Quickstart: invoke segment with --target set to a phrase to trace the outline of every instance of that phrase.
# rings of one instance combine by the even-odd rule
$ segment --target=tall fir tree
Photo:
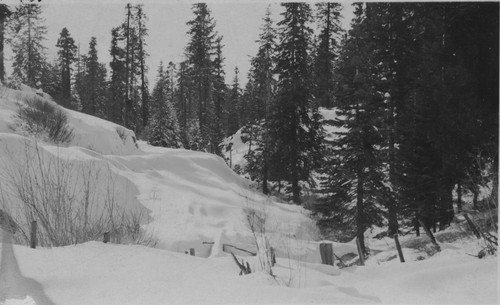
[[[11,47],[14,54],[13,69],[13,76],[22,82],[29,86],[34,87],[40,86],[43,75],[44,67],[46,64],[46,48],[43,44],[47,31],[44,18],[42,16],[42,7],[38,4],[28,3],[30,4],[21,4],[16,7],[9,25],[11,36]]]
[[[59,38],[56,45],[59,48],[58,55],[59,56],[58,61],[61,72],[60,80],[61,94],[59,100],[61,105],[68,108],[71,104],[71,75],[72,65],[76,59],[76,54],[77,48],[74,41],[66,27],[62,29]]]
[[[124,118],[125,114],[125,104],[127,99],[126,92],[126,77],[125,50],[120,46],[121,40],[123,42],[122,27],[114,27],[111,32],[112,37],[110,50],[111,60],[110,64],[111,74],[107,102],[107,116],[109,120],[119,124],[124,124],[125,122]]]
[[[334,124],[338,127],[342,127],[328,145],[328,151],[322,171],[322,185],[325,195],[322,199],[322,203],[316,207],[323,216],[319,224],[330,228],[341,227],[359,240],[362,252],[367,253],[364,240],[364,232],[373,225],[383,225],[383,219],[382,207],[389,195],[389,188],[386,183],[384,163],[380,148],[384,142],[384,136],[379,132],[383,129],[384,107],[384,94],[376,90],[376,86],[379,76],[377,72],[378,62],[373,55],[370,27],[367,21],[371,18],[369,9],[365,9],[365,4],[357,4],[355,10],[355,16],[349,36],[345,43],[338,65],[337,73],[342,85],[337,94],[337,118]]]
[[[320,116],[317,105],[313,98],[310,50],[309,48],[312,36],[312,29],[308,26],[311,19],[311,10],[309,5],[305,3],[283,3],[284,10],[282,14],[283,18],[278,24],[280,28],[279,36],[280,42],[277,51],[277,63],[276,70],[278,78],[276,102],[270,118],[270,123],[272,132],[270,141],[276,144],[276,149],[273,153],[273,160],[280,160],[282,167],[284,176],[280,178],[290,183],[293,203],[300,203],[301,188],[300,181],[309,181],[311,172],[317,167],[321,158],[320,150],[323,134],[320,122]]]
[[[319,24],[320,30],[318,38],[319,41],[314,62],[315,80],[316,85],[314,90],[317,101],[320,106],[330,108],[334,106],[334,77],[333,72],[335,59],[338,57],[338,42],[343,31],[341,25],[341,14],[342,6],[340,3],[328,2],[316,4],[317,12],[317,20]]]
[[[85,69],[83,81],[83,85],[84,91],[81,96],[82,112],[101,117],[106,117],[105,98],[107,89],[106,84],[106,72],[105,65],[98,61],[97,46],[97,42],[95,37],[92,37],[89,43],[89,49],[88,54],[85,58]]]
[[[173,105],[171,90],[172,88],[170,83],[171,79],[169,72],[164,70],[163,63],[160,63],[157,79],[151,98],[151,107],[152,115],[149,126],[150,130],[148,141],[149,144],[156,146],[170,147],[177,148],[182,147],[179,128],[176,111]]]
[[[196,105],[197,120],[200,137],[199,138],[202,142],[197,145],[200,149],[209,149],[212,153],[214,147],[218,147],[218,143],[212,143],[217,140],[209,135],[209,122],[214,119],[213,98],[212,94],[214,69],[212,57],[214,50],[216,33],[215,32],[215,23],[212,17],[209,9],[205,3],[198,3],[193,5],[192,10],[195,18],[187,22],[189,29],[187,33],[190,39],[186,48],[187,61],[189,65],[188,70],[193,86],[193,101]]]
[[[251,68],[249,74],[249,78],[243,98],[248,106],[248,124],[244,127],[244,131],[253,147],[245,157],[247,161],[247,170],[253,179],[259,181],[262,185],[262,190],[265,194],[269,194],[268,181],[270,176],[269,172],[270,152],[272,148],[270,141],[270,115],[275,96],[276,80],[274,76],[274,72],[276,65],[276,41],[277,35],[271,15],[270,5],[268,6],[265,15],[258,40],[259,48],[257,54],[251,61]]]
[[[146,26],[147,18],[144,12],[142,4],[138,4],[134,6],[134,25],[136,28],[137,35],[136,50],[136,54],[138,65],[138,70],[140,81],[140,93],[141,105],[142,125],[143,127],[147,125],[150,116],[149,105],[149,97],[147,77],[146,76],[148,69],[146,65],[146,59],[149,54],[145,50],[147,44],[145,40],[148,35],[148,30]]]

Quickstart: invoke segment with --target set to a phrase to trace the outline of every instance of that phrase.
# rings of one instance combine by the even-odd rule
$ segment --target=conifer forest
[[[190,19],[185,20],[187,40],[180,63],[167,58],[158,66],[148,66],[149,32],[146,4],[124,4],[122,22],[109,29],[112,41],[98,41],[95,36],[85,43],[87,52],[80,52],[77,41],[66,27],[61,29],[57,41],[48,41],[42,3],[31,2],[14,5],[0,4],[0,76],[3,83],[12,87],[24,84],[49,94],[59,105],[113,122],[133,131],[138,139],[155,146],[203,151],[223,157],[234,170],[252,180],[261,192],[307,208],[323,233],[343,241],[357,237],[364,250],[364,233],[372,226],[384,227],[386,236],[412,231],[421,234],[424,227],[437,231],[445,229],[462,209],[463,197],[467,194],[473,197],[473,207],[479,210],[498,206],[499,64],[499,2],[373,2],[352,4],[354,16],[347,31],[342,26],[342,9],[351,3],[283,3],[263,13],[257,42],[258,50],[250,59],[250,70],[243,76],[237,68],[225,66],[225,47],[229,42],[219,33],[208,3],[192,4]],[[229,164],[230,140],[237,133],[248,147],[242,164]],[[103,62],[97,48],[99,44],[108,46],[110,62]],[[57,56],[51,60],[47,53],[48,44],[57,46]],[[4,46],[12,49],[12,58],[4,58]],[[489,184],[491,191],[485,198],[480,191]],[[325,110],[334,111],[335,116],[323,116]],[[150,69],[156,77],[148,79]]]

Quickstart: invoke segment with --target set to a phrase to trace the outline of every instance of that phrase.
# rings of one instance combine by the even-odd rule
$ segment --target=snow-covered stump
[[[330,243],[320,243],[319,247],[320,249],[320,254],[322,262],[322,264],[334,266],[333,245]]]
[[[36,236],[37,232],[37,222],[38,221],[34,220],[31,222],[30,239],[30,247],[33,249],[35,249],[37,244],[37,240]]]
[[[399,240],[397,232],[395,235],[394,233],[394,239],[398,253],[398,255],[400,259],[401,263],[403,263],[405,262],[403,254]]]
[[[110,240],[110,232],[108,231],[109,232],[104,232],[103,237],[103,243],[108,243]]]

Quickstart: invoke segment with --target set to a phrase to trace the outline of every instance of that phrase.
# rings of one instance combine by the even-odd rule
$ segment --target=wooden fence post
[[[359,239],[357,237],[356,239],[356,243],[358,251],[358,253],[361,267],[362,266],[364,266],[365,259],[364,256]]]
[[[271,267],[274,267],[276,263],[276,258],[275,249],[272,247],[270,247],[271,264]]]
[[[320,254],[322,262],[322,264],[330,265],[333,266],[334,264],[333,247],[331,243],[320,243]]]
[[[103,241],[104,243],[108,243],[110,240],[110,232],[108,231],[104,233],[103,237]]]
[[[35,249],[37,244],[37,235],[36,237],[37,231],[37,224],[36,220],[33,220],[31,223],[30,240],[30,247],[33,249]]]
[[[194,248],[190,248],[189,251],[189,253],[191,256],[195,256],[195,249]]]
[[[398,237],[398,233],[394,234],[394,238],[395,242],[399,257],[401,262],[403,263],[405,262],[403,254]]]

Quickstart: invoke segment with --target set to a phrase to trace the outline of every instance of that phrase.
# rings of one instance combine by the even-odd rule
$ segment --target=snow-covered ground
[[[95,181],[96,193],[105,195],[109,179],[113,180],[117,201],[124,209],[136,213],[147,213],[149,218],[143,221],[143,228],[157,241],[156,248],[133,245],[106,244],[96,241],[71,246],[33,249],[20,245],[12,245],[3,232],[0,255],[0,304],[237,304],[339,304],[404,303],[493,304],[498,301],[496,256],[480,260],[467,254],[476,254],[481,241],[465,238],[442,244],[443,252],[428,258],[419,250],[408,246],[403,249],[408,262],[402,265],[396,257],[392,240],[367,241],[375,253],[364,267],[339,268],[320,264],[319,241],[313,222],[301,207],[279,203],[253,190],[249,182],[234,173],[221,158],[205,153],[176,149],[157,148],[135,140],[133,132],[117,125],[91,116],[67,110],[69,121],[76,135],[68,147],[59,147],[22,136],[13,128],[13,116],[23,97],[36,93],[0,88],[0,174],[27,163],[30,158],[37,157],[48,165],[54,158],[76,166],[69,173],[74,176],[82,169],[91,166],[104,175]],[[237,252],[240,259],[248,261],[254,273],[241,277],[232,257],[223,250],[225,244],[255,252],[254,239],[246,219],[248,209],[266,216],[266,230],[269,244],[276,248],[277,264],[273,269],[275,278],[259,270],[258,256],[243,256],[244,252]],[[16,197],[6,189],[8,175],[0,175],[0,187],[3,198],[13,198],[6,203],[15,211]],[[334,253],[340,257],[357,251],[354,243],[333,243]],[[193,247],[197,256],[184,254]],[[402,243],[408,242],[412,237],[404,237]]]

